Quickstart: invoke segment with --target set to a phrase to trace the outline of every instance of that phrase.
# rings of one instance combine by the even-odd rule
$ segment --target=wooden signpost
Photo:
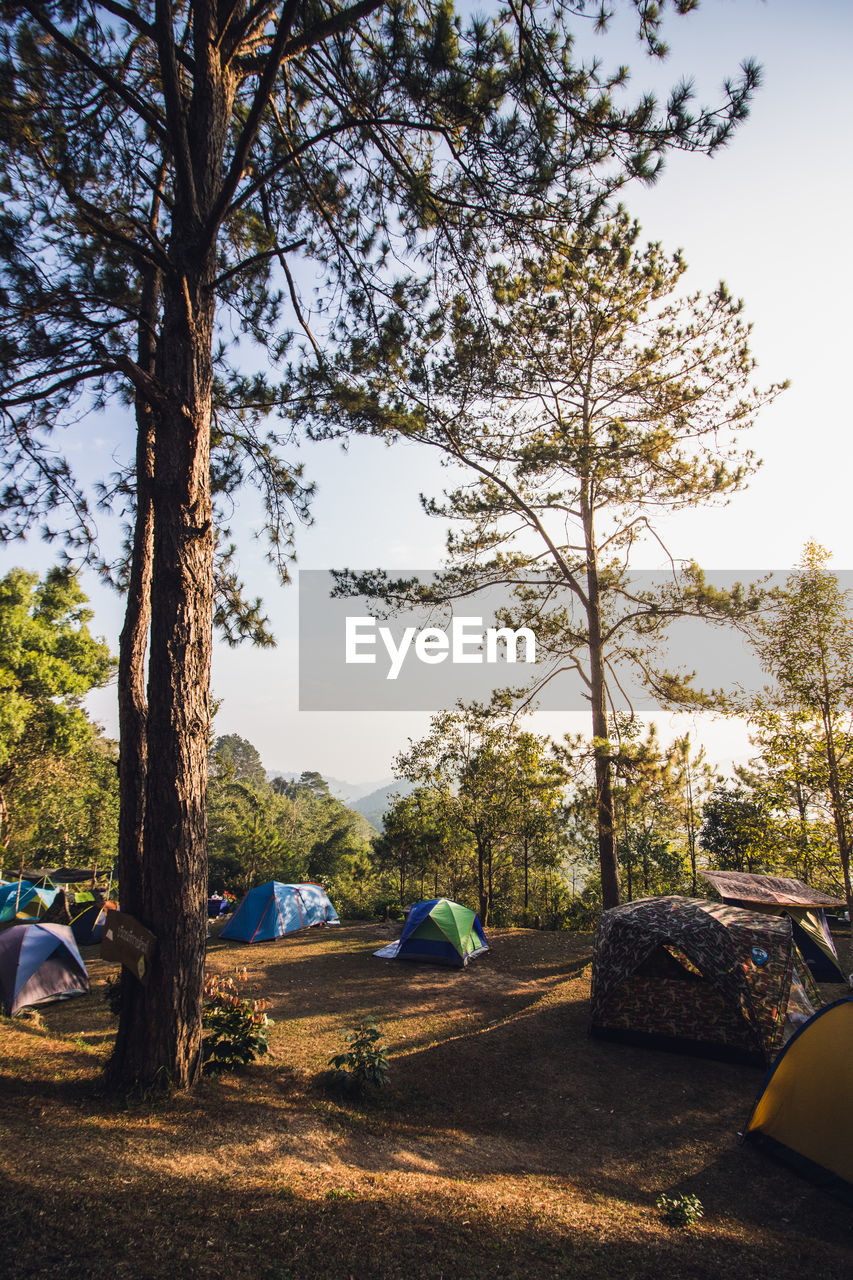
[[[148,972],[148,963],[156,944],[155,936],[131,916],[111,908],[106,911],[105,929],[101,943],[101,958],[109,960],[118,960],[126,967],[142,982],[146,980]]]

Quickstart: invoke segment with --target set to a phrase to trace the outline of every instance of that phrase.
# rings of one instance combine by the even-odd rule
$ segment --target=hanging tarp
[[[828,908],[844,909],[844,902],[809,886],[799,879],[749,873],[706,871],[700,873],[727,904],[771,915],[787,915],[792,919],[794,939],[816,982],[842,982],[846,981],[832,938],[825,912]]]

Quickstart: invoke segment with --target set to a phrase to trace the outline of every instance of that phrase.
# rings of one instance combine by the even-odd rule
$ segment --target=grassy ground
[[[117,1108],[98,1095],[99,1075],[114,1029],[102,997],[110,967],[88,951],[92,991],[87,997],[44,1008],[37,1018],[0,1020],[0,1271],[11,1277],[140,1280],[412,1280],[537,1280],[541,1277],[642,1280],[697,1280],[734,1276],[750,1280],[847,1280],[853,1271],[853,1224],[849,1210],[738,1139],[763,1076],[760,1070],[591,1041],[586,1036],[591,938],[581,935],[494,930],[491,951],[462,972],[376,960],[370,953],[396,933],[393,926],[354,924],[251,947],[211,941],[210,966],[225,972],[245,963],[254,990],[270,999],[272,1057],[238,1075],[205,1081],[192,1098]],[[318,1079],[345,1032],[364,1013],[374,1013],[387,1038],[393,1075],[384,1096],[369,1104],[343,1103],[326,1093]],[[654,1204],[659,1193],[698,1195],[706,1217],[688,1231],[665,1226]]]

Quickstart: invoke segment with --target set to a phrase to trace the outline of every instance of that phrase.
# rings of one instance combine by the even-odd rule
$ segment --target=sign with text
[[[126,967],[141,981],[145,982],[148,972],[148,963],[156,944],[155,936],[131,916],[114,909],[107,909],[105,925],[101,946],[101,958],[108,960],[116,960]]]

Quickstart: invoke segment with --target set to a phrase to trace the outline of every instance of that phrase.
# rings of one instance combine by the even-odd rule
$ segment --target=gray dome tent
[[[13,926],[0,934],[0,1004],[4,1013],[11,1017],[23,1008],[88,992],[90,980],[70,927],[54,924],[34,923]]]

